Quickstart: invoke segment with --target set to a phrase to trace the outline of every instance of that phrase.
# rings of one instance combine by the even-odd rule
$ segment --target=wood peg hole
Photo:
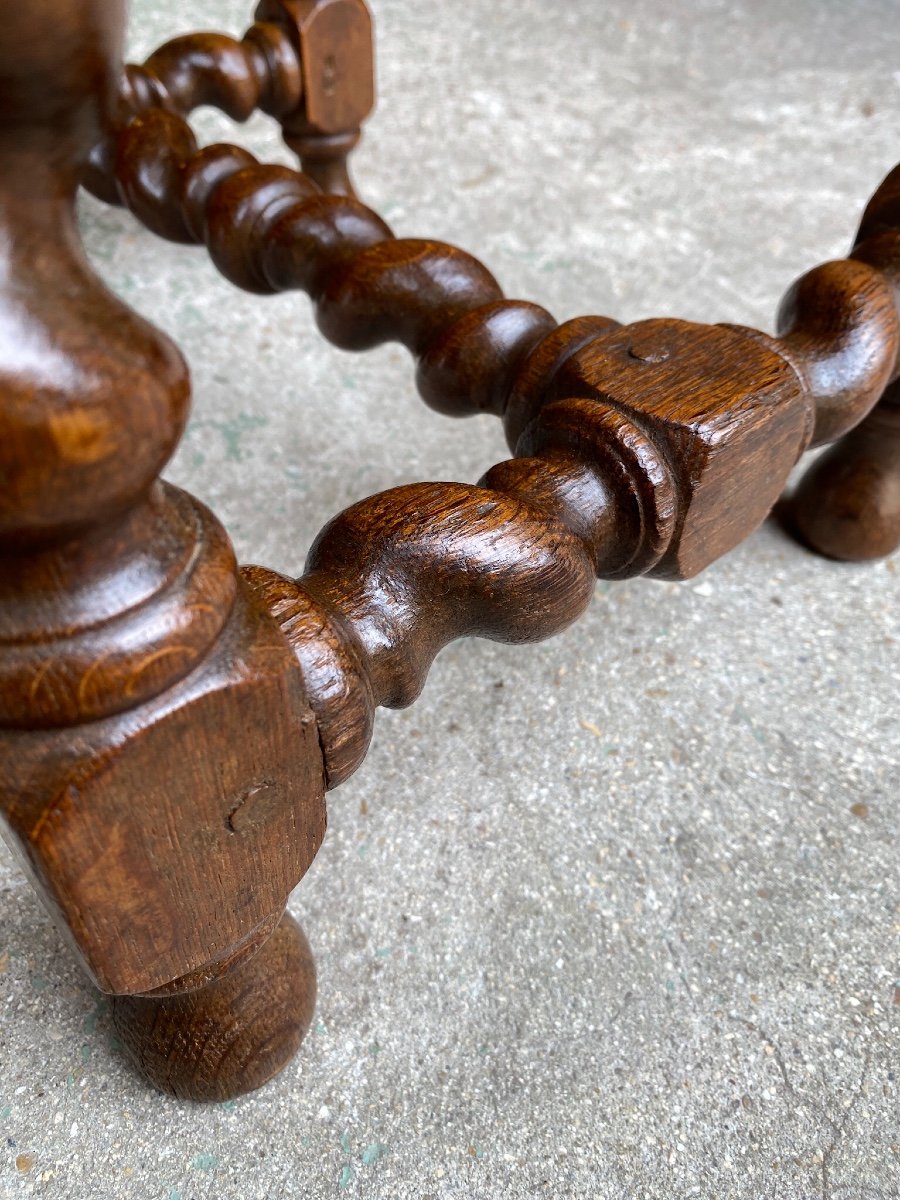
[[[273,780],[265,780],[248,789],[242,794],[230,811],[227,820],[227,827],[233,833],[240,833],[266,820],[277,801],[277,791]]]
[[[631,345],[628,349],[628,356],[640,362],[653,363],[658,363],[667,360],[670,356],[670,352],[668,348],[651,346],[643,347],[639,343]]]

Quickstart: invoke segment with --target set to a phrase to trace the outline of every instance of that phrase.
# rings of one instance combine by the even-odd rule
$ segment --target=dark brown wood
[[[190,496],[157,480],[182,431],[189,404],[188,372],[175,346],[111,295],[95,277],[81,250],[74,221],[74,199],[88,151],[97,140],[115,90],[120,12],[105,0],[59,0],[0,23],[0,237],[5,253],[0,387],[0,825],[92,979],[105,991],[126,995],[173,987],[183,977],[214,979],[258,951],[321,842],[325,821],[322,755],[300,667],[277,626],[239,577],[228,537],[211,513]]]
[[[256,12],[257,20],[270,23],[286,32],[301,61],[305,85],[303,103],[280,116],[285,143],[298,155],[302,169],[324,192],[351,196],[355,195],[348,171],[348,157],[360,140],[360,127],[375,105],[375,88],[372,19],[364,0],[260,0]]]
[[[393,339],[407,346],[416,357],[418,390],[429,405],[452,416],[487,411],[503,416],[510,405],[519,411],[506,422],[511,446],[546,400],[545,380],[597,330],[609,326],[610,318],[581,318],[559,331],[553,317],[534,303],[505,299],[495,279],[477,259],[454,247],[425,239],[397,239],[377,215],[350,197],[324,196],[312,179],[284,167],[260,165],[249,153],[221,144],[199,150],[185,118],[156,103],[117,127],[113,168],[121,198],[150,229],[173,240],[206,243],[219,270],[240,287],[261,293],[301,288],[314,299],[321,332],[342,349],[362,350]],[[777,340],[751,329],[742,332],[783,359],[809,402],[809,432],[803,446],[825,444],[850,430],[869,412],[896,372],[900,332],[897,304],[897,236],[889,214],[878,227],[881,249],[875,259],[859,244],[852,258],[818,266],[789,289],[779,312]],[[515,388],[527,376],[528,406],[514,403]],[[261,5],[258,14],[271,15],[278,6]],[[308,7],[284,2],[285,11]]]
[[[0,375],[0,825],[96,985],[115,996],[115,1017],[135,1061],[157,1085],[181,1097],[224,1098],[260,1085],[293,1054],[310,1019],[315,986],[308,946],[282,911],[325,834],[324,792],[342,783],[365,758],[377,706],[412,703],[439,648],[461,635],[524,643],[553,635],[585,610],[597,578],[691,577],[740,542],[765,518],[806,448],[840,438],[799,488],[792,510],[801,535],[827,553],[850,558],[888,552],[900,541],[900,408],[896,406],[900,315],[900,182],[895,171],[871,201],[851,258],[814,268],[787,292],[775,337],[750,329],[664,319],[621,326],[610,317],[585,316],[560,324],[536,303],[506,299],[491,272],[468,253],[430,239],[396,239],[386,223],[346,192],[345,153],[371,103],[371,24],[362,0],[264,0],[243,40],[202,33],[170,41],[141,66],[119,70],[120,7],[105,0],[54,0],[0,26],[0,237],[5,252]],[[414,354],[419,391],[430,406],[455,416],[487,411],[502,418],[513,457],[489,469],[478,485],[423,483],[394,489],[351,506],[322,530],[297,581],[255,565],[238,570],[226,531],[195,498],[158,480],[183,430],[189,403],[188,373],[175,346],[105,291],[85,261],[74,224],[74,196],[82,178],[101,195],[123,201],[151,230],[174,241],[205,243],[216,266],[238,286],[259,293],[301,288],[313,298],[320,330],[336,344],[355,351],[396,339]],[[276,116],[316,178],[223,144],[199,149],[186,116],[199,103],[215,103],[240,121],[258,107]]]
[[[893,384],[877,407],[853,430],[816,460],[795,491],[786,512],[788,526],[814,550],[831,558],[849,561],[862,561],[884,557],[900,548],[900,398],[897,384]]]
[[[303,666],[325,756],[328,787],[333,787],[363,760],[376,705],[405,706],[414,700],[439,649],[460,636],[475,635],[516,643],[542,639],[564,628],[582,612],[592,597],[595,577],[618,578],[648,572],[676,579],[690,576],[740,540],[766,515],[811,432],[810,405],[789,365],[770,348],[734,330],[658,320],[624,328],[606,326],[559,367],[538,414],[518,438],[519,457],[489,470],[481,487],[450,484],[409,484],[357,504],[331,522],[314,542],[302,580],[294,582],[261,568],[244,568],[244,575],[279,621]],[[328,648],[325,670],[320,664],[323,643]]]
[[[354,196],[347,160],[361,137],[361,126],[374,107],[374,63],[372,19],[363,0],[260,0],[256,20],[240,40],[219,33],[201,32],[178,37],[160,47],[142,65],[130,64],[122,73],[115,104],[109,107],[104,137],[94,145],[84,176],[85,185],[108,203],[120,203],[115,178],[116,132],[143,111],[158,107],[186,116],[201,105],[215,106],[240,123],[259,110],[279,118],[287,145],[298,155],[304,172],[326,193]]]
[[[900,547],[900,389],[895,382],[885,390],[881,403],[849,434],[846,425],[828,428],[832,437],[847,435],[813,464],[785,508],[788,527],[813,549],[832,558],[855,561],[884,557]],[[894,307],[900,307],[900,168],[895,168],[885,179],[866,208],[851,256],[855,263],[875,271],[889,284]],[[865,305],[887,309],[887,298],[876,297],[869,283],[865,303],[851,292],[845,299],[845,311],[856,310],[855,328],[845,328],[842,338],[845,345],[846,367],[836,374],[848,378],[853,372],[870,374],[869,394],[880,391],[881,373],[873,365],[879,356],[878,334],[884,326],[862,312]],[[896,346],[894,361],[888,373],[894,379],[900,369]]]
[[[223,1101],[256,1089],[277,1074],[294,1056],[311,1022],[315,1004],[316,978],[311,950],[299,925],[286,914],[255,956],[201,988],[158,997],[120,996],[112,998],[112,1016],[117,1031],[134,1064],[156,1087],[179,1098],[200,1101]]]

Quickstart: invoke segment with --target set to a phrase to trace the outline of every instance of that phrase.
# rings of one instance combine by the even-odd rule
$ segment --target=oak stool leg
[[[538,305],[508,299],[478,260],[440,242],[397,238],[374,212],[286,167],[261,164],[236,146],[199,147],[183,113],[212,95],[238,116],[264,103],[291,137],[326,137],[354,128],[367,91],[352,112],[338,106],[328,80],[357,77],[324,49],[347,16],[367,32],[361,0],[264,0],[242,47],[218,39],[219,69],[208,72],[194,38],[125,76],[135,112],[116,125],[121,2],[60,0],[17,8],[17,22],[0,22],[0,481],[0,827],[94,982],[109,995],[127,1049],[153,1082],[179,1097],[217,1100],[256,1088],[288,1061],[310,1020],[315,988],[309,948],[283,908],[325,836],[325,797],[362,763],[377,709],[413,702],[439,649],[461,635],[528,643],[562,630],[590,603],[596,579],[692,578],[761,524],[807,446],[844,439],[813,473],[850,512],[854,557],[868,544],[887,550],[896,531],[898,415],[893,391],[871,415],[900,361],[900,172],[889,177],[871,200],[853,257],[813,268],[788,291],[775,339],[753,330],[656,318],[624,327],[604,316],[558,323]],[[97,171],[114,169],[117,194],[153,231],[177,241],[206,243],[219,270],[240,286],[262,294],[297,287],[314,298],[321,332],[348,350],[399,339],[414,353],[422,398],[444,413],[491,412],[502,418],[513,457],[489,470],[479,486],[427,483],[398,487],[352,506],[322,529],[299,580],[237,564],[225,530],[193,497],[158,480],[187,420],[190,381],[177,348],[100,286],[78,244],[73,202],[93,145]],[[797,505],[820,521],[827,506],[812,482],[800,488]],[[301,54],[307,107],[298,115]],[[312,47],[327,76],[310,76]]]
[[[110,0],[62,0],[24,7],[0,0],[0,656],[0,829],[93,982],[112,997],[126,1044],[153,1081],[182,1097],[222,1098],[256,1088],[287,1062],[308,1026],[315,990],[308,945],[283,909],[319,848],[325,830],[324,762],[302,670],[284,634],[239,575],[230,539],[212,513],[188,494],[158,480],[183,431],[191,399],[187,368],[177,348],[101,285],[82,252],[75,219],[75,196],[91,149],[109,123],[120,66],[121,4]]]
[[[876,405],[863,410],[861,424],[827,431],[831,435],[816,441],[838,441],[811,466],[785,508],[787,526],[815,551],[832,558],[850,561],[870,560],[890,555],[900,544],[900,352],[895,352],[889,364],[889,374],[876,394],[881,398]],[[890,301],[894,311],[900,311],[900,241],[896,235],[900,219],[900,165],[889,172],[865,208],[849,259],[878,269],[890,285]],[[836,391],[846,382],[852,361],[871,362],[877,357],[878,343],[872,336],[875,325],[869,321],[855,330],[844,330],[839,339],[843,353],[822,375],[829,376]],[[825,325],[833,321],[831,306],[821,307]]]
[[[278,119],[287,146],[297,155],[307,176],[325,193],[354,196],[347,160],[361,138],[361,127],[375,104],[373,22],[364,0],[260,0],[254,22],[241,38],[210,31],[178,36],[159,47],[141,65],[129,64],[123,71],[104,137],[94,145],[82,182],[106,203],[122,203],[115,182],[116,157],[115,130],[142,112],[158,106],[186,118],[197,107],[210,104],[241,123],[258,110]]]
[[[888,556],[900,546],[900,388],[895,382],[888,390],[883,399],[863,422],[824,453],[811,467],[788,502],[787,517],[792,530],[815,551],[832,558],[849,561],[864,561]]]
[[[279,26],[292,38],[303,72],[303,99],[300,108],[280,116],[284,142],[297,154],[303,170],[325,193],[355,196],[347,161],[362,136],[360,128],[375,103],[374,59],[372,18],[364,0],[259,0],[255,20]]]
[[[293,1058],[312,1020],[316,993],[316,975],[311,950],[301,927],[286,913],[258,953],[225,975],[193,990],[157,996],[121,996],[112,998],[113,1021],[128,1053],[142,1072],[158,1088],[179,1098],[200,1101],[223,1101],[259,1088],[276,1074]]]

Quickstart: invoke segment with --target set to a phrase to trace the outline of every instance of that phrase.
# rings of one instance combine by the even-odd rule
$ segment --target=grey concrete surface
[[[0,1187],[3,1197],[267,1200],[588,1197],[598,1200],[887,1200],[900,1194],[900,967],[898,646],[896,618],[900,561],[856,568],[815,559],[770,525],[694,583],[601,585],[589,614],[563,636],[536,648],[458,642],[439,657],[421,700],[407,712],[381,714],[368,763],[330,799],[330,829],[320,856],[290,902],[316,950],[321,978],[317,1022],[297,1061],[270,1087],[237,1103],[201,1108],[156,1096],[130,1071],[99,1004],[11,860],[0,852]],[[775,301],[798,273],[845,250],[864,201],[900,154],[900,6],[893,0],[546,1],[377,0],[381,103],[354,165],[362,192],[401,232],[442,237],[481,255],[511,294],[539,300],[561,318],[585,312],[732,320],[771,327]],[[415,397],[408,355],[396,346],[353,358],[322,344],[303,297],[247,298],[219,279],[201,252],[161,244],[124,213],[84,199],[83,228],[90,255],[115,290],[181,341],[194,371],[195,416],[168,476],[197,493],[223,516],[243,558],[297,572],[316,529],[335,511],[364,495],[409,479],[475,479],[506,451],[490,418],[453,423],[426,411]],[[135,0],[129,36],[132,56],[189,28],[244,28],[246,0]],[[262,157],[288,159],[264,120],[234,132],[222,118],[200,114],[203,136],[240,138]]]

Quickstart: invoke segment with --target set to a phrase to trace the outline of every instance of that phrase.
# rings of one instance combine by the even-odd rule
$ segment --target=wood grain
[[[144,106],[115,130],[115,154],[107,163],[108,177],[115,171],[120,197],[150,229],[173,240],[205,242],[218,269],[238,286],[259,293],[301,288],[313,298],[319,328],[335,345],[357,352],[391,340],[407,345],[417,361],[416,382],[426,404],[454,416],[487,411],[503,416],[512,448],[551,395],[550,383],[563,362],[614,322],[608,317],[581,317],[560,327],[545,309],[528,301],[505,299],[492,274],[474,257],[454,247],[428,239],[396,238],[379,216],[346,195],[323,195],[312,179],[285,168],[260,164],[247,152],[225,144],[199,150],[187,122],[148,90]],[[808,401],[809,434],[797,451],[842,437],[867,415],[896,373],[900,340],[895,179],[892,174],[869,204],[852,257],[816,266],[789,289],[778,312],[778,338],[750,329],[741,332],[781,359]],[[281,28],[306,19],[309,3],[261,4],[257,15],[282,21]],[[218,97],[230,87],[226,66],[219,66]],[[688,360],[668,366],[675,373],[692,370]],[[755,507],[744,533],[758,522]],[[342,6],[333,0],[329,22]],[[181,56],[188,65],[194,60],[186,48]],[[165,78],[179,76],[170,63]],[[765,492],[768,508],[776,499]]]
[[[841,560],[862,561],[883,557],[900,549],[900,392],[894,382],[884,392],[880,404],[850,433],[847,424],[828,424],[830,437],[844,436],[811,467],[784,509],[787,526],[818,553]],[[843,407],[840,389],[854,377],[868,400],[888,379],[895,380],[900,369],[896,339],[877,341],[883,322],[876,319],[875,310],[888,310],[883,284],[887,284],[895,311],[900,305],[900,168],[894,168],[881,184],[865,209],[850,260],[875,273],[863,282],[862,297],[844,288],[841,340],[846,361],[834,372],[836,407]],[[854,410],[863,416],[864,403]]]
[[[0,244],[4,258],[0,343],[0,825],[89,975],[115,997],[114,1016],[133,1059],[156,1085],[180,1097],[222,1099],[259,1086],[292,1056],[310,1020],[315,987],[309,947],[283,907],[325,836],[325,796],[364,761],[377,707],[413,703],[440,648],[461,635],[524,643],[555,635],[586,609],[597,578],[690,578],[738,544],[765,518],[806,448],[838,439],[802,482],[790,506],[795,529],[815,548],[841,558],[887,554],[900,543],[900,230],[900,173],[892,172],[867,207],[851,257],[814,268],[787,291],[776,333],[666,318],[623,325],[604,315],[559,322],[537,303],[506,298],[491,272],[470,253],[429,238],[397,238],[383,220],[351,195],[345,160],[372,103],[371,20],[362,0],[263,0],[245,37],[194,33],[165,44],[142,65],[120,68],[121,5],[103,0],[52,0],[0,25]],[[324,336],[349,351],[396,340],[410,350],[424,401],[445,414],[493,413],[502,419],[512,455],[473,484],[410,484],[358,502],[325,525],[296,581],[259,565],[238,569],[226,531],[198,500],[158,479],[182,435],[191,400],[187,368],[177,348],[108,292],[91,271],[78,240],[73,204],[81,180],[171,241],[205,244],[218,270],[249,292],[306,291]],[[236,145],[199,147],[186,117],[211,102],[239,121],[258,108],[277,118],[307,171],[263,164]]]
[[[163,997],[119,996],[112,999],[112,1018],[125,1048],[139,1070],[155,1087],[178,1098],[204,1102],[224,1101],[259,1088],[287,1065],[296,1053],[313,1017],[317,979],[310,947],[298,924],[286,914],[256,956],[204,987]]]
[[[90,976],[104,990],[123,995],[213,984],[261,950],[324,836],[324,767],[301,667],[273,618],[239,577],[231,543],[217,519],[191,496],[157,480],[184,428],[190,401],[188,371],[175,345],[115,298],[93,274],[79,243],[73,204],[87,158],[114,108],[121,25],[120,6],[100,0],[55,0],[0,23],[0,243],[4,259],[0,336],[0,793],[0,827]],[[268,1050],[270,1067],[298,1041],[308,1017],[287,1005]],[[202,1071],[179,1082],[177,1064],[170,1082],[180,1095],[209,1088]],[[227,1088],[250,1085],[263,1067],[234,1063]],[[242,995],[228,984],[209,1005],[206,1020],[225,1019],[221,997]],[[279,969],[285,952],[273,950],[260,961],[260,978]]]
[[[254,23],[240,39],[213,32],[198,32],[174,38],[157,49],[143,64],[128,64],[122,73],[115,102],[110,107],[103,138],[95,143],[83,176],[87,187],[109,203],[120,203],[114,175],[117,131],[142,112],[157,106],[186,116],[199,106],[212,105],[240,123],[259,110],[279,119],[286,144],[297,154],[304,172],[325,192],[354,196],[347,160],[361,137],[360,127],[374,106],[374,63],[372,19],[363,0],[260,0]]]

